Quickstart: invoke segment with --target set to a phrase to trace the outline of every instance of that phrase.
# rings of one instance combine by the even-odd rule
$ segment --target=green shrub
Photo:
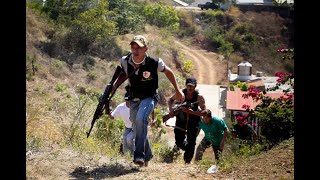
[[[42,10],[43,6],[41,2],[32,0],[27,0],[26,5],[27,7],[31,9]]]
[[[234,91],[235,89],[233,84],[230,84],[229,87],[230,91]]]
[[[262,152],[263,150],[263,145],[259,144],[256,144],[252,146],[246,144],[242,144],[240,149],[239,150],[239,155],[240,155],[247,158],[248,157],[253,156],[251,155],[256,155]]]
[[[88,72],[87,77],[89,81],[96,80],[97,79],[97,75],[96,71],[89,71],[89,74]]]
[[[119,34],[126,34],[132,32],[143,30],[145,25],[145,17],[143,17],[143,9],[144,5],[140,5],[134,4],[138,2],[133,3],[128,0],[120,0],[122,1],[116,0],[109,0],[109,10],[113,12],[114,20],[116,23],[116,28]]]
[[[60,77],[65,74],[66,64],[67,66],[66,62],[56,59],[52,59],[51,62],[49,71],[52,75],[56,77]]]
[[[152,147],[154,156],[155,156],[155,159],[160,162],[172,163],[175,159],[174,154],[171,147],[165,142],[161,142],[161,141],[157,143],[154,143]]]
[[[241,88],[243,84],[244,83],[238,80],[236,86],[239,88]]]
[[[95,133],[94,134],[95,137],[101,140],[109,142],[113,145],[117,144],[117,143],[121,142],[122,137],[122,133],[125,127],[123,120],[122,120],[119,118],[112,120],[108,117],[105,115],[103,115],[103,116],[98,119],[100,120],[97,120],[95,126],[97,129]]]
[[[85,56],[83,64],[83,68],[84,66],[86,70],[87,68],[87,70],[93,67],[94,65],[95,67],[95,59],[91,56]]]
[[[211,11],[205,11],[201,13],[203,14],[201,14],[204,18],[209,20],[210,22],[214,21],[218,21],[218,22],[222,23],[225,15],[223,11],[219,10],[213,10]]]
[[[58,92],[62,92],[67,89],[67,86],[63,84],[57,83],[55,87],[55,90]]]
[[[182,67],[182,70],[188,73],[189,73],[194,70],[194,66],[192,61],[190,60],[185,60]]]
[[[272,144],[276,144],[284,140],[286,140],[293,136],[294,136],[294,111],[292,107],[286,105],[282,106],[276,103],[268,107],[259,106],[256,110],[256,115],[259,120],[261,128],[261,134],[265,136],[267,140],[271,142]]]
[[[146,5],[144,8],[144,13],[147,20],[150,24],[155,25],[159,27],[166,27],[174,31],[178,30],[179,28],[179,18],[177,14],[177,13],[172,6],[168,6],[160,2],[161,3],[154,3],[150,5]]]
[[[206,170],[212,166],[215,162],[215,161],[214,159],[203,156],[202,159],[197,162],[198,166],[203,170]]]
[[[77,40],[80,44],[79,53],[83,50],[85,51],[88,47],[90,43],[92,43],[97,40],[102,39],[107,39],[112,35],[115,33],[116,27],[115,29],[116,24],[115,22],[111,20],[112,19],[108,20],[105,18],[110,16],[110,12],[107,9],[107,2],[105,1],[100,1],[95,7],[81,13],[71,22],[71,31],[70,31],[77,39]]]
[[[241,91],[247,91],[248,89],[248,85],[244,83],[243,83],[240,88]]]

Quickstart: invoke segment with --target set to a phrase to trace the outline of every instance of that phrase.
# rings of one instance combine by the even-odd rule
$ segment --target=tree
[[[105,40],[110,38],[110,36],[116,34],[116,23],[112,19],[112,12],[108,11],[107,8],[108,4],[107,1],[99,1],[99,4],[92,8],[80,14],[72,21],[71,28],[71,35],[76,38],[71,38],[77,41],[78,48],[78,52],[82,52],[85,53],[88,46],[92,43],[97,40]]]

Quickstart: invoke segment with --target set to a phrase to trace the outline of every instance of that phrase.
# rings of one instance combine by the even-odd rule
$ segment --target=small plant
[[[235,89],[234,84],[230,84],[229,87],[230,91],[234,91]]]
[[[243,84],[241,81],[237,81],[236,87],[237,86],[239,88],[241,88]]]
[[[200,166],[200,169],[205,170],[209,168],[213,163],[214,165],[215,160],[214,160],[211,158],[204,156],[203,156],[201,160],[198,161],[198,165]]]
[[[57,92],[62,92],[67,89],[67,86],[63,84],[57,83],[55,89]]]
[[[160,141],[157,143],[153,144],[152,150],[153,148],[153,154],[155,155],[155,159],[160,162],[172,163],[175,159],[174,152],[173,152],[171,147],[169,146],[168,146],[167,142]]]
[[[244,83],[243,83],[241,87],[240,88],[241,91],[247,91],[248,89],[248,85]]]
[[[28,136],[26,143],[26,150],[30,150],[32,151],[40,149],[43,145],[43,143],[42,139],[36,136]]]
[[[64,75],[65,74],[65,70],[67,65],[66,62],[56,59],[52,59],[51,62],[49,71],[52,75],[56,77],[60,77]]]
[[[194,66],[191,60],[185,60],[183,64],[182,70],[188,73],[190,73],[194,68]]]
[[[38,72],[38,65],[36,63],[36,59],[35,54],[32,58],[31,56],[27,54],[26,57],[26,63],[27,61],[26,70],[26,79],[29,81],[33,80],[35,78],[33,77],[35,74],[37,70]]]
[[[94,65],[95,67],[95,59],[91,56],[86,56],[84,59],[83,65],[87,70],[93,67]]]
[[[156,142],[160,141],[163,134],[166,134],[166,130],[163,128],[162,121],[162,116],[158,115],[161,113],[161,110],[157,108],[155,108],[154,111],[155,121],[152,128],[151,129],[152,133],[151,140],[152,142]]]
[[[239,153],[241,156],[248,157],[254,155],[256,155],[262,152],[263,150],[263,146],[259,144],[254,144],[256,145],[251,146],[248,144],[242,144],[240,150],[239,148]]]
[[[87,75],[88,80],[91,81],[98,79],[97,78],[97,73],[94,71],[90,71]]]

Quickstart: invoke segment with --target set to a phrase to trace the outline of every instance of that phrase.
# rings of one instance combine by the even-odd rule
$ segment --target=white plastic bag
[[[216,165],[212,165],[207,171],[207,173],[212,174],[217,172],[218,170],[218,166]]]

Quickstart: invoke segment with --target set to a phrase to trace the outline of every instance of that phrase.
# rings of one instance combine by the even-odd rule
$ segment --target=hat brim
[[[131,45],[133,43],[137,43],[140,47],[144,47],[145,45],[139,41],[133,41],[129,44]]]
[[[192,83],[188,83],[185,85],[196,86],[196,84]]]

